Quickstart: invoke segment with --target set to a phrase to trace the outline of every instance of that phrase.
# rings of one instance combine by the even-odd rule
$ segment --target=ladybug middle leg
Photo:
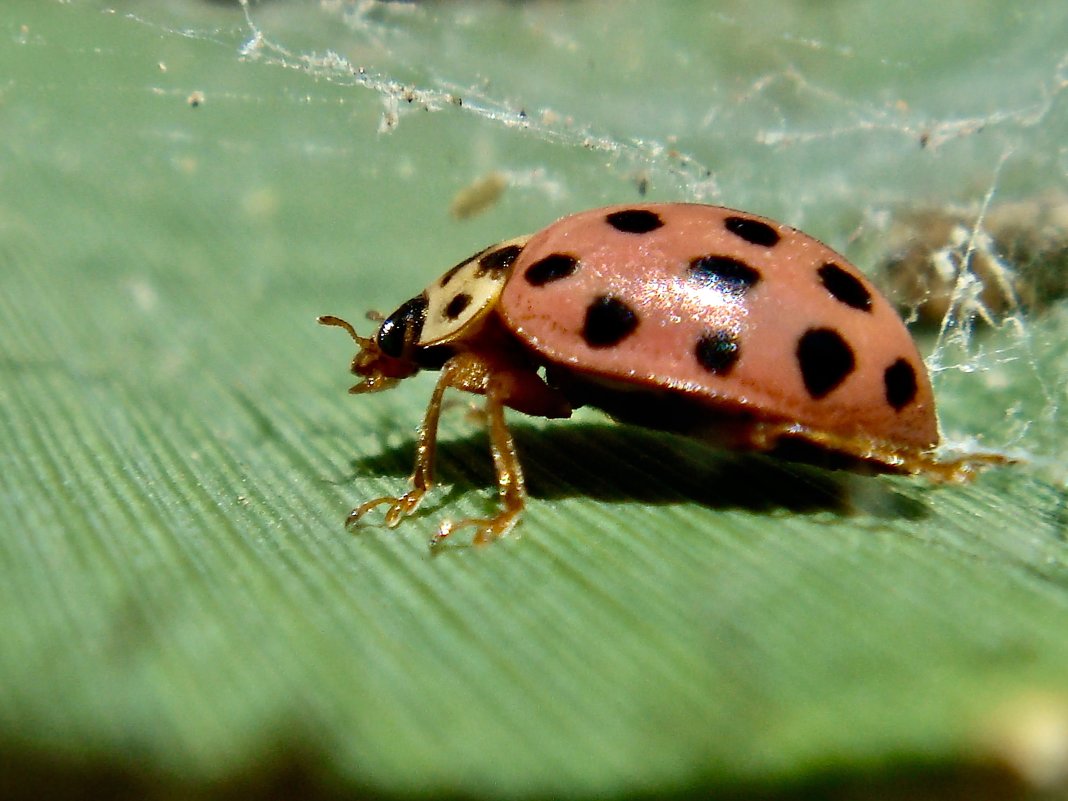
[[[509,382],[506,377],[494,376],[489,379],[486,394],[485,414],[488,419],[491,452],[497,476],[497,485],[502,508],[496,516],[485,518],[467,518],[454,523],[449,520],[444,520],[430,542],[431,548],[439,546],[457,529],[468,527],[477,528],[472,541],[476,545],[483,545],[508,534],[515,526],[524,508],[526,495],[524,478],[518,458],[513,436],[507,426],[504,414]]]

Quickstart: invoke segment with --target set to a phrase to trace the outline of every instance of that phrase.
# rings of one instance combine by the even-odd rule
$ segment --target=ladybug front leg
[[[368,501],[351,511],[346,520],[346,526],[353,527],[369,511],[381,505],[388,505],[384,519],[385,526],[393,529],[406,517],[414,513],[434,482],[434,463],[436,456],[437,435],[444,392],[450,386],[462,386],[458,379],[464,371],[464,366],[450,361],[443,368],[430,400],[425,417],[419,429],[415,466],[410,481],[411,489],[400,497],[385,496]]]
[[[470,526],[477,529],[472,541],[476,545],[486,544],[508,534],[515,526],[524,508],[526,494],[524,478],[516,450],[515,443],[504,416],[505,402],[509,396],[512,382],[508,374],[491,376],[487,382],[485,414],[488,420],[491,451],[497,476],[497,483],[502,509],[496,516],[489,518],[469,518],[454,523],[448,520],[443,521],[430,543],[432,548],[438,546],[457,529]]]
[[[506,405],[553,417],[565,416],[571,412],[567,403],[543,385],[535,372],[527,372],[487,355],[465,352],[452,357],[443,367],[419,432],[415,466],[411,479],[411,489],[400,497],[387,496],[368,501],[352,511],[345,522],[349,527],[358,523],[367,512],[381,505],[388,506],[384,519],[386,526],[394,528],[406,517],[414,513],[433,484],[437,434],[444,393],[449,387],[486,396],[485,413],[489,428],[491,450],[502,508],[495,517],[465,519],[457,522],[444,521],[430,543],[432,547],[438,545],[457,529],[470,526],[478,528],[472,540],[476,545],[488,543],[510,532],[518,521],[524,507],[525,485],[514,442],[505,420],[504,411]]]

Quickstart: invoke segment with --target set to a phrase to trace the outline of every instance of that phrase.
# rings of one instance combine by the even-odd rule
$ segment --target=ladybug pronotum
[[[696,437],[731,449],[754,450],[825,466],[877,473],[917,473],[938,481],[967,482],[981,465],[1002,460],[983,456],[940,462],[933,453],[940,440],[931,385],[923,362],[899,315],[869,281],[838,253],[796,229],[752,214],[708,205],[673,203],[616,206],[582,212],[559,220],[538,233],[494,245],[459,263],[381,322],[373,338],[361,337],[348,322],[331,315],[318,322],[346,329],[360,348],[350,368],[362,380],[350,393],[379,392],[424,369],[441,370],[420,430],[411,488],[402,496],[375,498],[354,509],[347,520],[352,526],[374,507],[386,505],[385,524],[392,528],[414,512],[433,484],[436,438],[444,391],[450,387],[484,396],[501,509],[495,516],[442,523],[431,544],[438,543],[459,527],[475,527],[474,542],[486,543],[511,531],[525,506],[524,478],[504,415],[505,406],[536,417],[567,418],[579,405],[593,405],[620,421]]]

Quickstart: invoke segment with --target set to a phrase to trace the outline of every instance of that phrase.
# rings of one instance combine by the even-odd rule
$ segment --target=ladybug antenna
[[[373,345],[373,339],[360,336],[349,322],[333,315],[325,315],[317,317],[317,322],[322,325],[337,327],[344,329],[361,348],[367,348]]]
[[[395,358],[383,353],[375,339],[360,336],[349,322],[332,315],[324,315],[317,318],[318,324],[343,328],[361,349],[353,358],[350,369],[353,374],[360,376],[363,380],[349,389],[349,394],[360,394],[381,391],[394,385],[400,380],[416,373],[419,369],[414,363]]]

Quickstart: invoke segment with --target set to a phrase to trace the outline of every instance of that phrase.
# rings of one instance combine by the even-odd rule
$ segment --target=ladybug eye
[[[428,299],[424,294],[408,300],[383,322],[375,338],[379,348],[385,355],[400,359],[409,345],[418,341],[425,321]]]

